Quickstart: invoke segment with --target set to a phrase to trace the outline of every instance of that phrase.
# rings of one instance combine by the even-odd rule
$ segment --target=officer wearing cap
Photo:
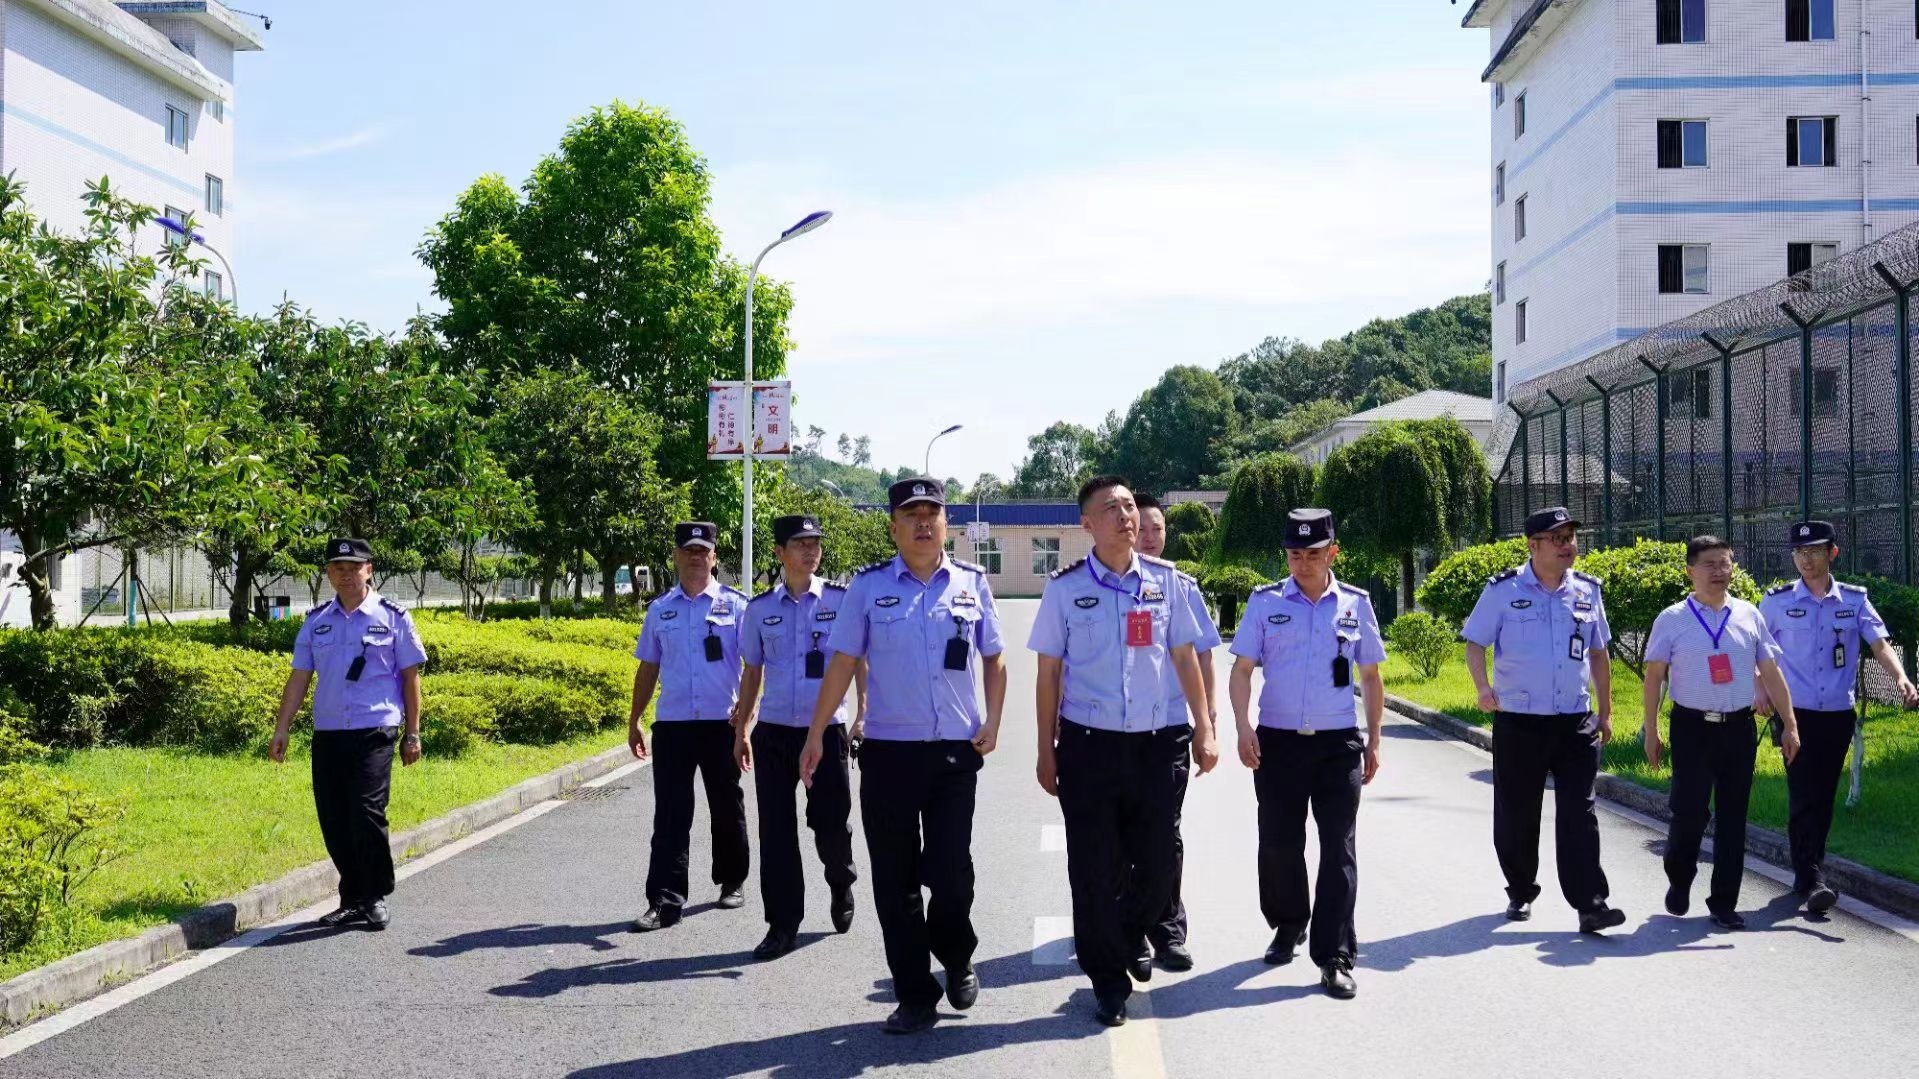
[[[1146,934],[1159,964],[1169,971],[1180,972],[1192,969],[1194,961],[1187,947],[1188,918],[1181,894],[1183,874],[1183,843],[1180,814],[1185,795],[1183,774],[1174,813],[1174,849],[1170,899],[1159,917]],[[1213,652],[1223,642],[1194,577],[1174,570],[1186,583],[1192,614],[1200,635],[1195,645],[1204,691],[1204,706],[1209,720],[1216,727],[1216,715]],[[1157,558],[1163,555],[1167,539],[1165,513],[1159,501],[1151,495],[1135,493],[1140,515],[1139,553]],[[1167,707],[1172,717],[1184,716],[1187,703],[1183,688],[1175,678],[1167,686]],[[1129,876],[1129,891],[1134,878]]]
[[[1799,580],[1770,588],[1758,607],[1781,654],[1778,661],[1790,693],[1801,740],[1800,754],[1786,768],[1789,799],[1789,833],[1795,890],[1814,913],[1830,910],[1839,897],[1824,876],[1824,856],[1840,777],[1856,723],[1854,687],[1862,648],[1870,649],[1885,672],[1894,680],[1906,708],[1919,707],[1919,691],[1906,675],[1864,587],[1835,580],[1830,568],[1839,551],[1831,522],[1802,520],[1789,528],[1789,540]],[[1755,699],[1758,713],[1769,716],[1775,709],[1762,688]]]
[[[1577,522],[1564,507],[1551,507],[1528,515],[1524,525],[1529,561],[1490,577],[1460,634],[1466,641],[1466,665],[1478,691],[1478,707],[1494,716],[1494,846],[1507,883],[1507,919],[1525,921],[1540,890],[1537,880],[1540,814],[1546,779],[1551,776],[1555,788],[1557,865],[1562,894],[1578,914],[1581,932],[1594,933],[1623,924],[1626,915],[1608,905],[1609,886],[1601,865],[1595,787],[1603,745],[1611,736],[1610,632],[1598,578],[1571,569],[1578,552]],[[1494,681],[1489,684],[1486,673],[1487,648],[1494,650]]]
[[[409,613],[372,589],[371,548],[364,539],[341,538],[328,541],[326,571],[336,597],[309,612],[295,639],[291,675],[283,691],[268,756],[276,763],[284,763],[293,720],[313,685],[312,784],[317,815],[327,852],[339,873],[339,907],[319,920],[328,927],[360,922],[383,931],[391,921],[386,899],[395,887],[386,813],[394,752],[397,744],[404,766],[421,759],[421,665],[427,659]]]
[[[813,515],[791,515],[773,520],[774,545],[783,571],[781,582],[750,600],[740,632],[740,648],[744,666],[739,693],[734,754],[742,769],[753,773],[758,804],[761,890],[769,932],[753,954],[762,961],[777,958],[793,950],[803,915],[805,887],[795,804],[800,759],[827,666],[824,642],[840,613],[847,590],[815,576],[821,562],[823,531]],[[843,690],[823,737],[824,758],[806,792],[806,816],[829,888],[828,910],[836,932],[845,933],[853,923],[856,874],[851,846],[849,746],[860,738],[865,706],[864,663],[855,672],[858,706],[849,731]]]
[[[1326,993],[1347,1000],[1357,993],[1351,973],[1357,949],[1354,915],[1357,881],[1356,820],[1362,788],[1379,769],[1384,693],[1379,667],[1385,655],[1370,597],[1364,590],[1338,581],[1332,571],[1338,552],[1332,515],[1325,509],[1291,510],[1283,539],[1290,575],[1286,581],[1261,587],[1250,596],[1230,650],[1237,658],[1229,681],[1241,761],[1254,770],[1259,835],[1258,868],[1262,912],[1276,933],[1264,957],[1272,965],[1289,964],[1299,943],[1307,943]],[[1309,805],[1318,829],[1320,855],[1316,898],[1311,899],[1305,858],[1305,822]],[[1257,729],[1248,717],[1254,668],[1264,672]],[[1363,699],[1365,730],[1357,727],[1355,686]]]
[[[1124,1023],[1133,979],[1150,980],[1152,965],[1144,959],[1147,932],[1165,910],[1172,888],[1177,815],[1191,760],[1203,774],[1217,762],[1218,752],[1194,649],[1200,638],[1188,581],[1165,560],[1137,554],[1139,515],[1131,490],[1117,476],[1096,476],[1080,487],[1081,524],[1094,538],[1092,555],[1056,571],[1046,586],[1027,646],[1037,653],[1038,783],[1059,800],[1064,815],[1077,961],[1094,985],[1097,1020],[1111,1027]],[[1183,686],[1184,695],[1169,691],[1169,682]]]
[[[891,533],[899,554],[856,573],[827,642],[830,659],[801,761],[801,778],[810,784],[825,755],[825,733],[862,657],[869,661],[868,708],[861,758],[860,806],[871,866],[874,901],[899,1007],[886,1019],[885,1031],[902,1035],[924,1030],[936,1023],[941,986],[931,973],[931,959],[939,959],[946,973],[945,996],[952,1007],[963,1011],[975,1003],[980,985],[971,960],[978,943],[970,915],[975,889],[970,846],[978,771],[998,740],[1006,682],[999,618],[984,568],[948,557],[944,551],[947,529],[943,486],[931,477],[912,477],[890,486]],[[976,672],[984,683],[984,715],[973,683]]]
[[[657,684],[662,690],[653,725],[654,819],[646,891],[647,907],[632,928],[645,933],[677,924],[687,899],[690,835],[694,814],[694,778],[697,770],[706,790],[713,848],[712,875],[721,892],[716,906],[726,910],[742,907],[750,859],[740,767],[734,755],[733,717],[740,674],[739,628],[748,600],[742,592],[720,583],[714,575],[717,528],[712,522],[682,522],[675,526],[677,585],[650,605],[634,653],[638,661],[629,720],[629,747],[637,759],[650,756],[642,720]]]
[[[1674,916],[1686,915],[1709,809],[1715,825],[1714,867],[1707,907],[1714,923],[1724,929],[1743,929],[1746,921],[1735,909],[1742,881],[1749,800],[1758,741],[1752,715],[1756,684],[1763,687],[1783,721],[1782,745],[1788,765],[1798,755],[1799,739],[1791,696],[1777,664],[1780,651],[1755,605],[1728,594],[1736,565],[1729,542],[1703,534],[1688,541],[1686,570],[1693,591],[1657,615],[1645,646],[1642,733],[1647,762],[1657,770],[1662,749],[1657,712],[1670,679],[1672,772],[1669,800],[1671,811],[1664,865],[1669,884],[1664,906]]]

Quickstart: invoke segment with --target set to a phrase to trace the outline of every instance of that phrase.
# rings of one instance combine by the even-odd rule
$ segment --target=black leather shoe
[[[946,999],[955,1010],[964,1011],[970,1009],[977,999],[979,991],[979,980],[973,967],[970,964],[958,973],[948,972],[946,979]]]
[[[1321,984],[1328,994],[1337,999],[1352,999],[1356,994],[1356,984],[1350,973],[1350,965],[1343,961],[1322,968]]]
[[[1510,921],[1518,922],[1527,921],[1532,917],[1531,901],[1511,900],[1505,910],[1505,918]]]
[[[849,931],[854,919],[855,903],[852,887],[841,888],[833,888],[829,906],[832,924],[836,932],[843,934]]]
[[[1839,899],[1838,893],[1827,884],[1821,883],[1814,886],[1807,895],[1806,904],[1808,911],[1815,913],[1824,913],[1832,909]]]
[[[365,918],[371,930],[382,931],[387,929],[391,920],[389,909],[385,899],[380,899],[364,905],[363,909]]]
[[[337,927],[364,920],[365,914],[363,907],[359,905],[342,905],[340,908],[318,919],[318,924],[328,927]]]
[[[1277,930],[1273,939],[1264,955],[1264,962],[1270,965],[1282,966],[1291,962],[1295,957],[1297,947],[1305,943],[1307,938],[1307,930],[1282,926]]]
[[[1157,959],[1161,967],[1172,972],[1183,972],[1191,970],[1194,965],[1193,956],[1182,942],[1169,942],[1157,950]]]
[[[664,908],[656,906],[649,906],[646,911],[632,923],[632,931],[637,932],[650,932],[673,926],[679,921],[679,911],[675,908]]]
[[[745,900],[742,887],[738,885],[723,887],[716,905],[719,909],[737,909],[744,906]]]
[[[1626,920],[1625,914],[1619,910],[1606,905],[1601,906],[1582,913],[1579,918],[1579,932],[1586,934],[1597,934],[1606,929],[1615,928],[1623,924]]]
[[[770,928],[762,941],[753,951],[754,958],[763,961],[776,959],[789,953],[796,947],[796,933],[778,928]]]
[[[1153,969],[1152,956],[1150,950],[1143,950],[1128,963],[1128,972],[1134,981],[1143,983],[1150,981]]]
[[[937,1011],[932,1006],[912,1006],[902,1004],[889,1015],[884,1024],[883,1029],[887,1034],[902,1035],[917,1033],[929,1029],[936,1024],[939,1018]]]
[[[1102,1024],[1108,1027],[1117,1027],[1125,1024],[1127,1017],[1125,996],[1116,996],[1098,999],[1096,1010],[1096,1019]]]
[[[1688,913],[1690,904],[1689,885],[1684,885],[1673,883],[1669,887],[1665,897],[1665,908],[1669,914],[1678,917],[1683,917]]]
[[[1720,928],[1730,930],[1742,930],[1746,928],[1746,921],[1737,911],[1731,910],[1712,912],[1711,921]]]

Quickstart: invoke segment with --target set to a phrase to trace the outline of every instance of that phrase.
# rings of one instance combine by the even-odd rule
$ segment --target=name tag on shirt
[[[1143,610],[1133,610],[1126,614],[1126,638],[1128,646],[1137,647],[1150,646],[1153,642],[1151,613]]]
[[[837,615],[837,610],[831,610],[827,611],[819,611],[814,615],[816,621],[832,621],[836,619]]]
[[[1851,609],[1842,609],[1836,612],[1834,616],[1836,620],[1843,619],[1849,619],[1855,617],[1855,612]]]
[[[1146,585],[1142,587],[1140,598],[1141,602],[1162,602],[1165,598],[1164,592],[1157,586],[1151,585]]]
[[[1729,654],[1717,653],[1708,656],[1708,665],[1711,683],[1717,685],[1731,684],[1733,680],[1733,672]]]
[[[1343,617],[1338,620],[1338,627],[1346,629],[1357,629],[1359,624],[1356,617]]]
[[[1585,612],[1593,610],[1593,605],[1590,601],[1577,600],[1572,604],[1575,611]]]

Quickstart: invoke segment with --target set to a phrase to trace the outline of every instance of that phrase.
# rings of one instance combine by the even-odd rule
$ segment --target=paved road
[[[1198,969],[1180,977],[1160,972],[1134,1002],[1135,1022],[1111,1033],[1093,1023],[1091,993],[1070,960],[1070,910],[1056,806],[1032,781],[1032,656],[1015,650],[1003,744],[982,774],[976,842],[982,995],[976,1008],[913,1040],[882,1036],[877,1025],[889,1009],[881,944],[866,895],[853,933],[831,936],[816,875],[802,949],[773,964],[754,964],[748,953],[763,932],[756,893],[743,911],[716,911],[705,894],[677,929],[644,937],[625,931],[638,908],[651,801],[645,769],[615,781],[612,798],[568,804],[404,881],[390,932],[292,930],[0,1062],[0,1076],[432,1076],[709,1077],[728,1076],[1245,1076],[1288,1070],[1374,1076],[1533,1075],[1557,1068],[1588,1076],[1910,1075],[1919,1053],[1919,950],[1914,940],[1841,912],[1824,923],[1805,920],[1773,881],[1749,872],[1744,899],[1754,929],[1735,935],[1655,912],[1664,890],[1652,831],[1618,815],[1604,816],[1606,863],[1629,924],[1606,939],[1583,938],[1550,889],[1531,924],[1508,925],[1490,840],[1489,757],[1405,723],[1390,723],[1382,775],[1367,792],[1360,824],[1359,999],[1340,1003],[1320,995],[1310,963],[1272,970],[1258,961],[1269,934],[1257,912],[1251,777],[1231,759],[1193,786],[1187,809],[1187,890]],[[1023,642],[1035,603],[1005,602],[1008,642]],[[707,874],[696,822],[694,881]]]

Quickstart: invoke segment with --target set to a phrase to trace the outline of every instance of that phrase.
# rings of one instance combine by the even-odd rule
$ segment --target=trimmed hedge
[[[549,744],[624,722],[629,698],[625,695],[608,695],[570,686],[550,679],[475,672],[428,675],[423,681],[425,727],[447,726],[449,730],[439,737],[462,749],[479,739],[526,744]]]
[[[1516,537],[1491,543],[1467,547],[1444,558],[1428,575],[1417,591],[1416,599],[1421,606],[1456,625],[1462,625],[1471,612],[1490,577],[1524,563],[1529,557],[1526,539]]]
[[[576,603],[570,598],[555,597],[550,606],[553,619],[610,619],[633,623],[641,622],[644,610],[636,605],[631,595],[618,596],[614,609],[609,613],[598,596],[587,597]],[[485,613],[488,620],[506,620],[513,621],[540,620],[539,602],[535,600],[497,601],[486,605]]]

